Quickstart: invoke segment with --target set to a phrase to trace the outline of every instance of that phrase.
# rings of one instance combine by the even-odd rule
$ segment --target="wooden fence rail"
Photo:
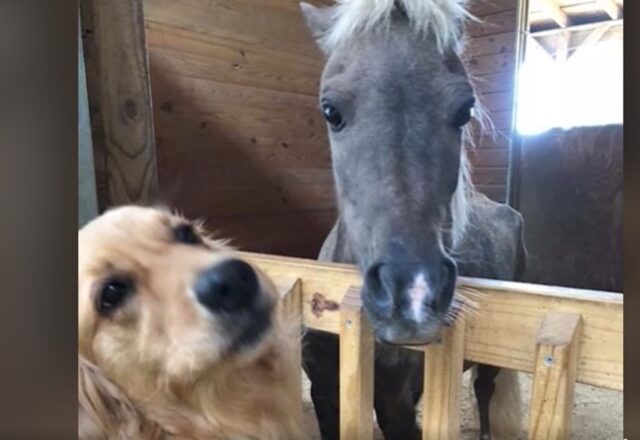
[[[534,374],[530,407],[529,439],[569,439],[575,382],[623,391],[623,294],[479,279],[459,278],[456,294],[472,296],[477,305],[477,312],[460,316],[454,326],[443,329],[439,342],[423,347],[407,347],[425,352],[425,387],[429,392],[423,395],[423,410],[429,417],[423,417],[423,440],[456,440],[460,433],[460,412],[463,359]],[[374,338],[360,301],[361,276],[354,266],[285,257],[243,253],[246,257],[279,283],[286,307],[308,328],[330,332],[340,336],[340,440],[371,440],[373,433],[373,380]]]

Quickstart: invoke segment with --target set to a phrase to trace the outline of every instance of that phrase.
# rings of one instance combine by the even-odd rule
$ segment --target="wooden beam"
[[[460,316],[453,327],[442,328],[440,340],[429,345],[425,349],[424,391],[422,401],[423,406],[422,429],[422,440],[457,440],[460,436],[460,420],[462,385],[462,374],[464,358],[464,338],[465,328],[464,317]]]
[[[340,440],[371,440],[373,436],[373,404],[374,382],[374,342],[373,331],[363,311],[359,287],[350,287],[343,298],[340,307],[340,349],[340,379]]]
[[[609,31],[614,26],[611,24],[606,22],[599,25],[601,26],[596,27],[584,40],[580,46],[583,47],[592,46],[599,42]]]
[[[462,295],[473,295],[478,303],[479,311],[466,317],[465,336],[465,359],[511,369],[532,373],[535,359],[535,338],[540,324],[548,312],[569,312],[583,315],[583,327],[580,339],[581,358],[577,373],[577,382],[618,390],[623,390],[623,295],[615,293],[460,277],[457,286],[458,293]],[[356,266],[261,254],[243,253],[246,258],[256,264],[274,280],[294,274],[302,279],[303,307],[303,322],[309,328],[326,331],[336,334],[340,332],[340,304],[348,288],[362,284],[361,276]]]
[[[591,32],[581,43],[572,49],[568,50],[569,57],[573,55],[577,51],[581,49],[594,46],[612,29],[613,25],[609,22],[604,22],[606,23],[601,23],[596,27]]]
[[[526,43],[527,50],[533,46],[535,46],[540,50],[548,54],[554,58],[555,54],[550,52],[549,49],[548,49],[541,44],[536,37],[537,37],[537,35],[533,35],[531,34],[527,36]]]
[[[574,391],[578,358],[581,316],[571,313],[549,313],[543,321],[538,335],[529,419],[529,440],[568,440],[571,429],[571,417],[573,409]]]
[[[602,9],[607,13],[612,20],[617,20],[620,16],[620,8],[618,4],[613,0],[596,0],[596,2],[600,7]]]
[[[99,209],[102,211],[111,206],[132,203],[148,204],[156,202],[157,179],[153,117],[148,64],[145,37],[142,0],[89,0],[80,2],[82,31],[85,45],[85,57],[93,138]]]
[[[563,29],[551,29],[532,32],[529,32],[528,35],[536,37],[550,36],[567,31],[575,32],[588,30],[590,29],[594,29],[601,26],[603,22],[598,22],[596,23],[589,23],[569,26]],[[623,19],[613,20],[605,22],[612,27],[621,26],[623,25]]]
[[[298,337],[292,341],[291,353],[294,363],[302,365],[302,300],[301,279],[294,277],[287,277],[277,280],[276,288],[280,296],[279,312],[282,317],[286,317],[286,321],[299,329]],[[302,384],[303,380],[301,367],[296,371],[296,386],[298,390],[296,395],[302,396],[303,388]],[[302,422],[303,411],[302,402],[301,398],[295,409],[296,413],[290,416]]]
[[[569,26],[569,18],[567,14],[561,9],[557,0],[538,0],[539,3],[552,19],[562,28]]]
[[[571,33],[566,31],[561,33],[557,36],[556,47],[555,59],[560,62],[564,62],[569,58],[569,54],[571,37]]]

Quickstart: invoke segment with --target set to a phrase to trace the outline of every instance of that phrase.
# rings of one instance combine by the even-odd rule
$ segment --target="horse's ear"
[[[328,7],[320,8],[305,2],[301,2],[300,7],[307,26],[310,30],[319,47],[326,53],[327,49],[322,43],[323,38],[329,31],[333,21],[333,7]]]

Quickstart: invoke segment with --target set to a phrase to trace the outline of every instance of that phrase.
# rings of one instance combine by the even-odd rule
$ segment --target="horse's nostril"
[[[441,301],[445,304],[450,304],[452,298],[454,293],[457,276],[457,265],[451,258],[445,257],[444,262],[444,271],[442,285]]]
[[[446,274],[445,275],[447,278],[455,280],[457,276],[457,266],[454,260],[450,259],[452,258],[445,257],[444,262],[445,270]]]
[[[389,268],[382,263],[375,263],[366,271],[365,278],[365,291],[370,300],[380,307],[387,308],[392,302],[392,295],[394,290],[393,286],[393,282],[389,273]]]

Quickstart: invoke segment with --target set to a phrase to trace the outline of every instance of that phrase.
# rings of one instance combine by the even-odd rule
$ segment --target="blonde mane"
[[[321,39],[321,45],[326,49],[331,50],[346,40],[368,31],[388,27],[394,10],[401,9],[406,15],[412,27],[416,32],[426,34],[431,31],[435,37],[439,50],[443,52],[448,49],[456,50],[459,42],[459,30],[464,18],[474,18],[466,9],[467,0],[337,0],[332,15],[332,24],[325,34]]]
[[[481,102],[477,101],[475,105],[472,124],[467,124],[463,130],[463,143],[461,151],[460,165],[458,183],[450,204],[452,221],[451,232],[452,246],[454,250],[460,244],[467,233],[472,211],[472,200],[475,189],[472,180],[470,166],[466,150],[475,148],[475,139],[482,139],[486,134],[495,140],[495,128],[489,116],[488,112]]]

